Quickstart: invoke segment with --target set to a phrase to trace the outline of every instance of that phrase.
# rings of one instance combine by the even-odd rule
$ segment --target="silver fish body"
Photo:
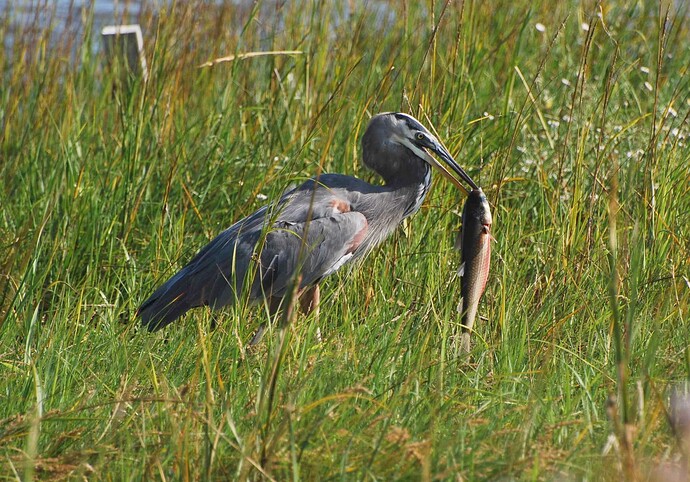
[[[462,324],[460,342],[460,349],[465,352],[469,352],[470,346],[470,336],[477,314],[479,301],[485,289],[489,272],[491,249],[491,237],[492,217],[489,204],[483,191],[479,188],[470,192],[463,208],[461,230],[456,240],[456,248],[460,249],[462,262],[458,272],[461,278],[461,300],[458,307]]]

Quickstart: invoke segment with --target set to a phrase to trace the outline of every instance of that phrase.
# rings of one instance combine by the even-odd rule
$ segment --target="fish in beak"
[[[470,195],[470,191],[459,181],[461,180],[468,184],[472,190],[480,190],[478,186],[466,172],[453,158],[448,151],[436,138],[429,134],[418,138],[416,143],[436,154],[443,162],[439,162],[434,156],[426,153],[425,160],[431,165],[435,167],[452,183],[466,194]]]
[[[466,354],[470,349],[470,337],[477,314],[480,299],[485,289],[489,272],[491,248],[490,243],[493,238],[491,234],[492,218],[489,204],[485,195],[481,189],[477,188],[470,191],[464,206],[462,214],[462,226],[457,238],[455,247],[461,251],[461,258],[462,262],[458,272],[461,278],[461,300],[458,307],[458,311],[461,316],[461,332],[459,349]]]

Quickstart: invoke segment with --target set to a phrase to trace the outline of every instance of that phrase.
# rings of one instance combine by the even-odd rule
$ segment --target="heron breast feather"
[[[338,198],[334,198],[330,203],[333,210],[333,215],[347,213],[351,211],[351,206],[349,202],[345,200]]]

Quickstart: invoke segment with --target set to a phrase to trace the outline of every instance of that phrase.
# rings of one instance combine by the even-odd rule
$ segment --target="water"
[[[54,46],[65,35],[83,32],[83,22],[88,16],[88,12],[93,9],[93,27],[92,44],[96,50],[100,48],[99,34],[104,26],[138,23],[142,7],[154,12],[166,6],[168,0],[156,0],[148,2],[144,0],[122,0],[118,1],[98,0],[0,0],[0,15],[9,20],[9,28],[3,42],[6,49],[11,49],[15,42],[15,35],[20,34],[25,35],[28,27],[36,35],[47,28],[52,26],[51,42]],[[371,15],[370,21],[379,26],[392,21],[396,14],[389,4],[390,0],[357,0],[342,3],[337,17],[331,20],[336,25],[346,22],[358,7],[365,6]],[[272,20],[265,25],[281,25],[282,6],[285,0],[266,0],[261,2],[259,16]],[[227,2],[237,8],[238,12],[248,13],[252,8],[255,0],[212,0],[210,4]],[[241,29],[243,19],[238,18],[236,28]],[[143,31],[145,43],[148,32]]]
[[[0,14],[8,21],[3,43],[6,50],[10,50],[14,45],[18,35],[25,36],[24,39],[38,38],[44,30],[50,28],[50,43],[57,44],[64,35],[83,33],[84,22],[88,17],[89,10],[93,9],[93,33],[100,33],[101,29],[108,25],[115,25],[137,23],[141,9],[141,1],[117,1],[95,0],[91,1],[77,0],[37,0],[0,0]],[[95,49],[100,49],[99,35],[93,35],[93,45]]]
[[[65,22],[77,15],[81,15],[82,10],[88,11],[92,7],[94,14],[94,22],[99,28],[109,24],[127,23],[136,22],[141,8],[141,1],[109,1],[103,0],[87,1],[73,0],[35,1],[13,0],[0,0],[0,11],[7,12],[11,15],[12,23],[20,25],[33,21],[36,17],[40,22],[56,21],[58,30],[60,27],[59,22]]]

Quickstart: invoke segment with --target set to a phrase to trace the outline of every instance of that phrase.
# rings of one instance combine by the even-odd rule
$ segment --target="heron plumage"
[[[276,203],[262,208],[223,231],[207,245],[184,267],[155,291],[139,308],[138,315],[145,326],[152,331],[162,328],[195,307],[206,306],[216,309],[236,302],[248,287],[248,299],[253,302],[263,299],[279,299],[285,295],[293,275],[300,273],[302,289],[314,285],[343,266],[362,258],[391,234],[403,220],[418,210],[431,185],[430,163],[433,159],[426,151],[426,147],[440,155],[461,177],[473,183],[436,139],[415,119],[405,114],[385,113],[373,117],[361,141],[364,164],[383,177],[385,185],[374,185],[354,177],[337,174],[324,174],[308,181],[282,196]]]

